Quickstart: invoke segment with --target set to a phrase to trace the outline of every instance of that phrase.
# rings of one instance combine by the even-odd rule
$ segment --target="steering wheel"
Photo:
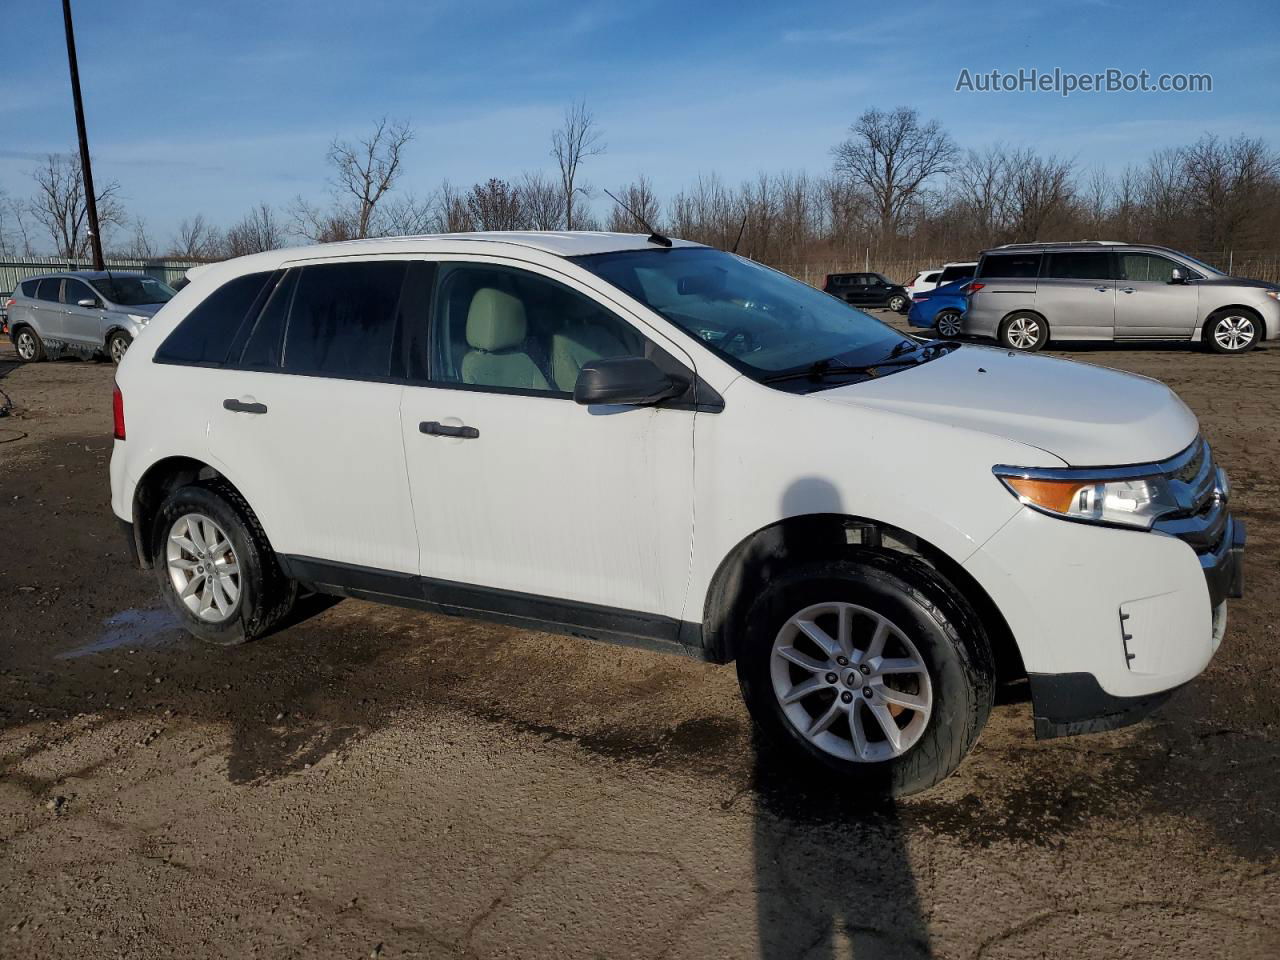
[[[719,344],[722,349],[737,356],[752,352],[759,349],[754,332],[742,327],[735,327],[728,329],[720,339]],[[739,353],[735,353],[729,349],[729,345],[740,338],[744,349]]]

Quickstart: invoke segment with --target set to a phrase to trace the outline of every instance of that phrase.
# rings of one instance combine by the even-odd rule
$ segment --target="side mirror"
[[[90,298],[86,298],[77,301],[77,306],[85,308],[96,308],[102,305],[98,300]]]
[[[624,357],[591,361],[582,366],[574,389],[573,398],[576,403],[583,405],[601,404],[650,405],[680,394],[687,386],[660,369],[651,359],[639,357]]]
[[[1173,268],[1171,271],[1169,283],[1174,284],[1179,284],[1187,282],[1184,272],[1178,268]]]

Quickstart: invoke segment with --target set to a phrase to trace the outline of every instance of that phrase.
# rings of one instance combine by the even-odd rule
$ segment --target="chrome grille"
[[[1172,465],[1168,473],[1173,491],[1181,508],[1178,512],[1163,517],[1154,524],[1154,529],[1184,540],[1201,556],[1215,554],[1222,548],[1229,530],[1229,515],[1225,497],[1219,486],[1218,473],[1208,443],[1199,437],[1191,455],[1183,462]]]

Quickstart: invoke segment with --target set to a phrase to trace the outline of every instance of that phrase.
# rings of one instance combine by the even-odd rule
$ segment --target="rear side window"
[[[46,278],[39,281],[36,298],[43,301],[58,302],[60,298],[61,278]]]
[[[34,299],[36,296],[37,287],[39,282],[38,280],[27,280],[22,282],[20,286],[21,292],[24,297]]]
[[[265,306],[258,315],[240,355],[239,366],[246,369],[271,370],[278,369],[280,365],[282,344],[286,318],[297,283],[299,271],[295,269],[287,272],[271,291]]]
[[[395,316],[406,271],[406,261],[369,261],[315,265],[302,268],[289,314],[283,357],[283,371],[353,378],[389,376],[395,331]]]
[[[209,295],[184,318],[159,347],[154,358],[157,362],[183,364],[209,365],[222,363],[237,332],[272,276],[271,271],[241,276],[228,281]]]
[[[939,281],[940,274],[935,272],[928,274],[923,278],[923,282],[932,283],[938,283]]]
[[[1056,252],[1049,254],[1048,262],[1041,276],[1057,279],[1107,280],[1113,279],[1111,253],[1100,251],[1075,251],[1073,252]]]
[[[1042,255],[1038,252],[1027,253],[993,254],[982,259],[977,276],[981,278],[1035,278],[1039,273]]]
[[[971,265],[965,266],[954,266],[945,268],[938,277],[936,281],[941,285],[947,284],[963,278],[972,277],[975,268]]]

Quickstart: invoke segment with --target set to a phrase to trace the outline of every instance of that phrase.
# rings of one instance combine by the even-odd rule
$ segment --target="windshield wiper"
[[[892,355],[883,360],[864,365],[851,365],[837,364],[830,360],[819,360],[804,370],[778,374],[763,378],[760,382],[766,384],[795,380],[808,379],[819,381],[829,376],[849,374],[864,374],[874,377],[878,368],[889,367],[914,366],[918,362],[915,358],[893,359]]]

